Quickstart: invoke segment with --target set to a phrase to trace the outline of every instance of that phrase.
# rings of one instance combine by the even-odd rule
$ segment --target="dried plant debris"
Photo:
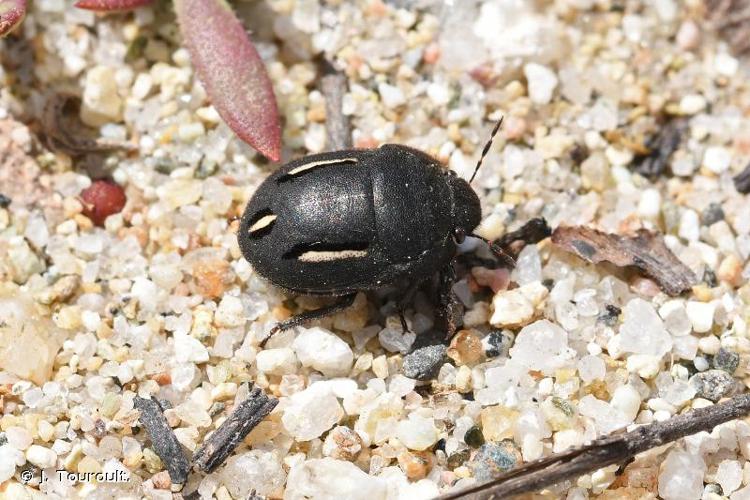
[[[736,190],[741,193],[746,194],[750,193],[750,162],[743,170],[743,171],[736,175],[733,179]]]
[[[234,410],[218,429],[217,428],[195,453],[192,460],[193,466],[197,469],[204,472],[211,472],[217,468],[249,433],[257,425],[277,406],[278,400],[269,397],[256,387],[250,393],[246,399],[236,406]]]
[[[448,500],[467,499],[475,500],[509,498],[516,495],[538,491],[546,487],[565,480],[570,480],[612,464],[625,464],[637,454],[679,439],[702,431],[709,432],[718,425],[747,415],[750,411],[750,395],[745,394],[719,404],[690,411],[663,421],[639,427],[630,432],[612,434],[593,441],[589,444],[551,455],[528,463],[514,469],[493,480],[453,493],[440,496],[437,500]]]
[[[190,467],[188,461],[183,452],[180,444],[162,412],[162,408],[156,400],[142,398],[137,395],[134,399],[135,408],[140,411],[139,421],[146,430],[152,442],[154,451],[159,457],[166,468],[173,484],[185,484]]]
[[[59,93],[51,96],[46,103],[41,121],[42,130],[47,140],[47,145],[50,149],[63,152],[72,155],[78,155],[90,153],[102,153],[120,149],[135,150],[134,146],[126,142],[109,140],[96,136],[96,131],[83,124],[78,116],[81,103],[80,98],[74,95],[65,93]]]
[[[649,153],[637,155],[634,159],[632,168],[636,172],[646,177],[653,178],[660,176],[666,172],[671,156],[678,148],[688,128],[687,120],[682,118],[673,118],[662,125],[655,135],[651,136],[646,142],[645,145]]]
[[[713,26],[721,37],[727,42],[735,54],[745,54],[750,48],[750,0],[705,0],[706,7],[709,21]]]
[[[699,281],[694,273],[667,248],[661,235],[642,229],[636,232],[635,236],[629,237],[603,232],[590,228],[581,226],[567,227],[556,228],[552,235],[553,243],[591,263],[609,262],[619,267],[633,266],[655,281],[664,292],[672,296],[676,296],[689,289]]]

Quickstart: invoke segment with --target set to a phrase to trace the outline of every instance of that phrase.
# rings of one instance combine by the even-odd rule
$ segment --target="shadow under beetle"
[[[447,324],[447,337],[452,336],[459,325],[461,310],[451,288],[456,279],[452,264],[459,244],[475,230],[481,219],[480,201],[470,184],[482,163],[501,124],[502,118],[496,125],[468,182],[443,167],[439,161],[420,151],[403,145],[387,144],[375,149],[350,149],[311,155],[290,162],[268,177],[258,188],[248,203],[240,223],[238,239],[242,253],[257,273],[278,287],[298,294],[338,296],[339,300],[329,306],[297,315],[278,324],[271,333],[335,313],[351,305],[357,292],[372,290],[399,282],[409,283],[401,302],[409,301],[419,285],[439,272],[438,309]],[[487,242],[495,255],[512,264],[512,259],[497,246]]]

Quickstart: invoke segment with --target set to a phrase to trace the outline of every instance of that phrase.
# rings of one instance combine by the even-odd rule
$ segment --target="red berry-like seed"
[[[87,216],[96,226],[103,226],[107,217],[113,214],[119,213],[123,208],[126,202],[126,197],[123,188],[111,181],[105,180],[98,180],[93,182],[90,186],[81,192],[80,198],[83,203],[83,214]]]

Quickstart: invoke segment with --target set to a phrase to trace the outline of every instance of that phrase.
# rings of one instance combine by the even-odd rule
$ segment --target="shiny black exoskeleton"
[[[469,183],[442,167],[438,161],[422,152],[406,146],[389,144],[373,150],[345,150],[312,155],[288,163],[261,184],[247,205],[238,232],[238,241],[244,256],[259,274],[281,288],[301,294],[339,296],[340,300],[332,306],[305,313],[279,324],[277,329],[285,329],[307,320],[324,316],[349,306],[358,291],[372,290],[396,283],[409,283],[411,290],[440,271],[439,307],[445,312],[455,309],[456,300],[451,291],[454,278],[452,263],[458,244],[477,227],[481,217],[480,201]],[[448,318],[448,334],[456,328],[456,319]]]

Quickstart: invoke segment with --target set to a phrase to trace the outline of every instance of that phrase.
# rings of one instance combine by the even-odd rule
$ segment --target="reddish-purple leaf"
[[[242,25],[225,0],[175,0],[174,4],[182,34],[191,56],[192,63],[199,78],[220,115],[234,132],[243,140],[273,161],[280,160],[281,136],[278,108],[272,86],[262,61]]]
[[[105,12],[118,12],[131,10],[140,7],[152,4],[155,0],[78,0],[74,5],[78,8],[89,10]]]
[[[0,0],[0,36],[4,36],[14,29],[23,19],[26,13],[26,0]]]

